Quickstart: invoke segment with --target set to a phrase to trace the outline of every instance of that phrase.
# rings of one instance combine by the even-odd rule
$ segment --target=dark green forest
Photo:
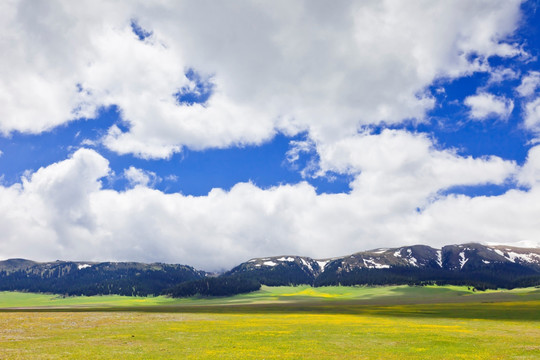
[[[36,265],[32,267],[12,270],[0,270],[0,291],[11,291],[42,292],[69,295],[99,295],[114,294],[130,296],[138,296],[159,295],[165,289],[186,281],[201,279],[205,274],[189,267],[178,265],[146,265],[134,263],[130,265],[125,263],[103,263],[80,269],[76,263],[60,262],[56,264]]]

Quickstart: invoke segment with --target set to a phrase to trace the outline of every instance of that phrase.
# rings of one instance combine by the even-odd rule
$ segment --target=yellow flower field
[[[500,321],[473,319],[426,318],[369,315],[331,314],[205,314],[114,312],[63,312],[53,313],[34,312],[30,313],[0,313],[0,359],[256,359],[498,359],[540,359],[540,323],[531,321]]]
[[[537,289],[474,295],[469,295],[462,289],[450,289],[463,292],[462,296],[453,297],[448,294],[447,302],[438,302],[442,289],[400,289],[403,304],[387,304],[389,288],[364,290],[369,296],[362,301],[361,289],[346,289],[266,288],[260,294],[262,301],[256,302],[257,294],[245,295],[249,300],[238,306],[232,298],[210,299],[209,305],[197,306],[197,300],[146,299],[156,305],[136,307],[112,306],[120,301],[113,297],[109,308],[90,307],[82,309],[78,303],[90,300],[73,298],[63,300],[75,304],[73,308],[58,309],[53,299],[54,307],[35,309],[5,309],[0,312],[0,359],[540,359],[540,302]],[[9,294],[14,297],[33,297],[43,307],[43,295],[25,294]],[[279,298],[274,302],[268,302],[268,293]],[[130,305],[129,299],[123,299],[121,303]],[[339,302],[339,293],[344,294],[344,300]],[[428,297],[429,293],[438,293],[437,297]],[[356,290],[356,300],[351,298]],[[308,303],[307,298],[317,299]],[[290,299],[280,303],[281,298]]]

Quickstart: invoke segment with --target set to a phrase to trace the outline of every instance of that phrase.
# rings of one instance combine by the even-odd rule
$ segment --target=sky
[[[433,246],[474,242],[540,247],[540,4],[539,0],[375,1],[154,1],[52,1],[8,0],[0,4],[0,258],[26,258],[40,261],[67,260],[164,262],[188,264],[207,271],[223,271],[253,257],[293,255],[327,258],[375,248],[422,244]]]

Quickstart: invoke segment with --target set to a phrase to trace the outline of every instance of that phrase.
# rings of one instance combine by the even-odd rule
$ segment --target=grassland
[[[335,303],[349,303],[371,305],[413,304],[423,303],[486,302],[540,300],[540,288],[530,288],[477,292],[462,286],[435,286],[413,287],[409,286],[351,287],[324,287],[314,288],[310,286],[280,287],[273,287],[263,286],[260,291],[223,298],[199,298],[195,297],[177,299],[163,296],[153,297],[131,297],[114,295],[106,296],[91,296],[67,297],[51,294],[43,294],[12,292],[0,292],[0,309],[15,308],[40,308],[44,310],[48,308],[60,308],[73,309],[78,307],[85,308],[129,309],[135,307],[152,307],[161,306],[178,307],[205,306],[278,304],[298,304],[302,305],[318,303],[322,304]]]
[[[207,299],[133,298],[119,297],[63,298],[51,295],[0,293],[0,347],[0,359],[108,359],[112,358],[135,359],[420,359],[540,359],[540,288],[475,293],[463,287],[352,287],[317,288],[303,287],[264,288],[258,292],[227,298]]]

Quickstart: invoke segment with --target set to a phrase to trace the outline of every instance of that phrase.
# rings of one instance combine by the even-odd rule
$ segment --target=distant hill
[[[105,262],[101,263],[61,261],[42,263],[21,259],[0,260],[0,290],[12,290],[77,295],[117,294],[139,296],[165,294],[179,297],[196,295],[211,296],[230,295],[257,290],[262,284],[271,286],[308,284],[313,286],[350,285],[450,284],[471,286],[477,289],[526,287],[540,285],[540,249],[530,249],[507,246],[488,246],[475,243],[451,245],[437,249],[423,245],[406,246],[397,248],[381,248],[336,258],[320,259],[290,255],[251,259],[218,276],[212,276],[189,266],[157,263],[149,264],[130,262]]]
[[[190,266],[155,263],[147,264],[132,262],[101,262],[103,263],[61,261],[41,263],[22,259],[11,259],[0,262],[0,291],[9,291],[48,292],[57,294],[76,295],[91,295],[112,294],[141,296],[158,295],[165,289],[186,281],[201,279],[205,276],[205,272],[196,270]]]

